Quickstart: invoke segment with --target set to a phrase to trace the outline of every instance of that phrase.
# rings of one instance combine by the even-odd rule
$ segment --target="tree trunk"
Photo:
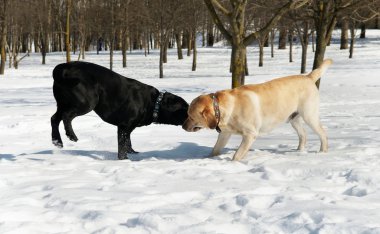
[[[142,44],[143,42],[144,52],[144,56],[147,57],[147,47],[149,47],[147,43],[147,39],[146,41],[147,35],[147,33],[144,29],[143,39],[141,40],[143,40]]]
[[[168,47],[169,45],[168,40],[165,40],[164,44],[162,45],[163,47],[163,63],[167,63],[167,55]],[[167,35],[166,36],[167,38]]]
[[[0,36],[0,75],[4,75],[5,71],[6,59],[6,50],[7,30],[7,22],[6,18],[7,6],[7,0],[3,0],[2,3],[3,4],[2,8],[2,12],[0,12],[0,23],[1,27]]]
[[[284,27],[282,27],[279,32],[279,42],[278,49],[286,49],[287,33],[287,29]]]
[[[16,35],[15,34],[12,48],[13,60],[13,65],[15,69],[18,69],[18,62],[17,58],[19,51],[18,47],[18,43],[19,43],[17,39],[19,37]],[[10,61],[11,63],[11,60]]]
[[[187,51],[187,56],[191,56],[191,51],[193,46],[192,43],[192,38],[191,40],[192,36],[191,33],[188,33],[187,36],[188,36],[187,40],[188,44]]]
[[[348,49],[348,27],[349,29],[348,21],[347,19],[343,19],[342,21],[341,32],[341,38],[340,47],[341,51],[343,49]]]
[[[151,49],[155,49],[155,46],[153,44],[153,35],[151,32],[149,36],[150,47]],[[155,45],[155,42],[154,43]]]
[[[164,77],[163,72],[163,63],[164,51],[162,43],[161,42],[160,50],[159,65],[159,78],[163,78]],[[161,39],[163,39],[163,36],[161,36]]]
[[[322,63],[323,61],[327,45],[327,41],[323,34],[323,33],[317,31],[316,42],[316,50],[314,55],[314,59],[313,68],[314,69],[318,68]],[[320,83],[320,79],[316,82],[316,86],[319,88]]]
[[[80,59],[81,56],[84,61],[85,57],[85,35],[83,35],[83,32],[81,36],[80,35],[80,40],[79,44],[80,48],[79,47],[80,51],[79,49],[78,62]]]
[[[32,47],[33,41],[32,36],[29,37],[28,48],[28,52],[31,53],[32,51]]]
[[[127,67],[127,40],[128,40],[126,35],[124,35],[122,39],[122,67],[125,68]]]
[[[181,42],[182,49],[187,48],[188,48],[188,43],[189,45],[188,38],[188,32],[184,31],[182,35],[182,44]]]
[[[85,58],[85,54],[86,48],[85,39],[83,39],[84,41],[82,43],[82,49],[81,47],[82,52],[81,50],[82,56],[82,60],[86,59]]]
[[[39,43],[40,41],[40,37],[39,39],[40,34],[39,31],[36,31],[34,34],[34,51],[35,53],[39,53],[40,51]]]
[[[164,51],[165,42],[166,40],[164,36],[163,19],[163,12],[162,1],[160,1],[160,41],[159,39],[160,45],[160,50],[159,67],[159,78],[163,78],[164,77],[163,73]]]
[[[115,35],[116,31],[115,30],[115,26],[114,7],[114,0],[110,1],[111,13],[110,11],[111,16],[111,20],[110,33],[109,37],[110,43],[110,69],[112,72],[113,68],[113,57],[115,42]]]
[[[209,47],[213,47],[215,39],[214,34],[214,25],[211,18],[210,17],[207,21],[207,46]]]
[[[264,41],[263,47],[269,47],[269,37],[267,36]]]
[[[72,35],[72,44],[71,42],[72,46],[72,51],[74,55],[76,54],[77,44],[77,33],[73,32]]]
[[[301,41],[302,48],[301,63],[301,74],[307,73],[306,72],[307,52],[309,40],[309,25],[307,21],[305,21],[303,29],[303,35],[300,37]]]
[[[313,69],[315,69],[319,67],[323,62],[324,57],[326,49],[328,43],[331,38],[333,30],[335,27],[337,20],[337,16],[333,13],[329,13],[328,11],[329,7],[328,2],[321,2],[321,17],[315,17],[314,20],[316,31],[316,50],[314,56]],[[316,85],[319,89],[320,83],[320,79],[316,82]]]
[[[70,54],[70,14],[71,4],[71,0],[65,0],[67,1],[66,4],[66,37],[65,41],[66,47],[66,62],[70,62],[71,61]]]
[[[264,50],[264,46],[265,42],[259,42],[259,67],[262,67],[263,65]]]
[[[4,7],[3,5],[4,12],[0,13],[2,14],[0,20],[1,26],[2,32],[1,30],[0,41],[0,51],[1,55],[0,70],[0,75],[4,75],[5,71],[6,57],[6,47],[5,49],[6,42],[7,30],[5,17],[6,7],[7,1],[3,1]]]
[[[353,58],[354,47],[355,39],[355,23],[353,22],[351,23],[350,32],[351,39],[350,41],[349,56],[350,59]]]
[[[247,57],[247,51],[245,54],[245,75],[242,79],[242,82],[240,83],[245,84],[245,76],[248,76],[249,74],[248,66]]]
[[[110,42],[110,69],[112,72],[113,68],[113,61],[114,45],[114,39],[111,39]]]
[[[202,24],[202,48],[205,47],[206,43],[206,31],[205,33],[206,29],[205,31],[205,26],[206,25]]]
[[[312,52],[315,52],[315,32],[312,28],[311,37],[312,35]]]
[[[98,56],[99,52],[100,51],[102,50],[101,38],[99,37],[98,37],[97,41],[96,50]]]
[[[290,63],[293,62],[293,29],[289,29],[289,39],[290,37],[289,44],[289,61]]]
[[[274,40],[275,34],[274,30],[271,30],[270,34],[271,42],[271,58],[274,58]]]
[[[121,50],[121,45],[122,41],[121,37],[122,39],[122,34],[121,29],[117,29],[119,30],[116,30],[115,37],[114,48],[116,51]]]
[[[196,42],[196,29],[194,29],[193,36],[193,58],[192,67],[192,71],[196,71],[197,61],[197,50],[196,45],[197,47]]]
[[[325,38],[321,35],[320,34],[319,36],[317,31],[316,44],[316,49],[314,58],[313,69],[315,69],[319,67],[322,63],[324,58],[324,55],[326,50],[327,42]]]
[[[45,65],[46,63],[47,46],[47,39],[46,32],[40,32],[40,50],[42,57],[42,64]],[[41,30],[43,30],[42,28]]]
[[[21,51],[22,53],[26,53],[28,49],[28,41],[29,35],[28,33],[24,33],[22,34],[21,43]]]
[[[308,47],[307,43],[303,44],[302,43],[302,48],[301,63],[301,74],[302,74],[306,73],[306,69],[307,55],[307,47]]]
[[[182,47],[179,33],[176,33],[175,36],[177,47],[177,52],[178,58],[179,60],[183,59]]]
[[[61,33],[58,34],[59,40],[59,51],[63,52],[63,46],[64,42],[63,41],[63,37],[62,33]],[[63,31],[62,26],[61,22],[60,24],[59,22],[59,28],[60,32],[61,32]]]
[[[366,38],[366,27],[365,23],[362,23],[361,28],[360,38]]]
[[[147,52],[149,56],[150,53],[150,33],[151,32],[147,31],[146,44],[147,42]]]
[[[232,46],[232,60],[231,58],[232,66],[231,64],[232,72],[232,88],[235,88],[244,85],[245,71],[245,67],[246,47],[242,44],[237,44],[233,43]]]
[[[11,52],[11,48],[7,45],[6,51],[7,49],[8,53],[8,60],[9,68],[13,67],[12,66],[12,56],[13,54]]]

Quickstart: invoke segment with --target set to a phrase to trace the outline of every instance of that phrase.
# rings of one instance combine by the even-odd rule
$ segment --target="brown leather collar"
[[[215,114],[215,116],[217,123],[216,128],[216,130],[219,134],[221,131],[221,129],[219,127],[220,118],[220,114],[219,103],[217,98],[215,94],[216,93],[212,93],[211,95],[213,102],[213,106]]]

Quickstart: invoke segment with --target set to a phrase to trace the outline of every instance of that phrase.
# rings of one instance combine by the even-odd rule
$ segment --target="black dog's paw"
[[[78,141],[78,137],[77,139],[76,135],[67,135],[67,136],[71,141],[76,142]]]
[[[55,146],[59,148],[63,148],[63,144],[62,141],[57,140],[53,140],[52,142]]]

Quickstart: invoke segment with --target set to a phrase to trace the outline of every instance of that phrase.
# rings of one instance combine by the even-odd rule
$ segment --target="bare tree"
[[[207,46],[209,47],[213,47],[215,39],[214,32],[214,24],[211,17],[209,16],[205,19],[207,19]]]
[[[341,39],[340,48],[341,50],[348,49],[348,35],[349,23],[347,18],[342,18],[341,21]]]
[[[150,2],[149,10],[149,14],[152,20],[155,31],[156,38],[159,43],[160,54],[159,63],[159,77],[162,78],[164,77],[163,70],[163,65],[166,60],[167,49],[169,41],[173,34],[174,29],[174,25],[178,18],[182,14],[184,10],[183,6],[184,6],[186,2],[181,0],[158,0]]]
[[[288,32],[289,38],[288,36],[289,44],[289,61],[290,63],[293,62],[293,45],[294,29],[292,28],[290,28],[289,27]]]
[[[307,20],[305,20],[301,22],[301,25],[296,23],[296,30],[301,43],[302,50],[301,61],[301,73],[306,73],[307,52],[307,51],[309,43],[309,36],[311,35],[310,24]]]
[[[80,58],[85,59],[86,42],[87,36],[87,31],[86,22],[88,6],[87,7],[88,2],[85,0],[81,0],[77,1],[75,5],[76,5],[77,15],[76,13],[77,19],[77,29],[79,36],[79,46],[80,50],[78,56],[78,60],[79,62]]]
[[[205,3],[214,21],[214,22],[221,32],[226,40],[232,45],[232,57],[231,61],[232,75],[232,88],[237,87],[244,84],[245,70],[246,60],[245,62],[246,54],[246,47],[258,38],[268,34],[271,28],[280,20],[284,13],[290,10],[301,6],[307,2],[305,1],[297,1],[291,0],[277,9],[271,18],[264,27],[254,32],[251,32],[247,34],[245,22],[245,13],[248,2],[247,0],[232,0],[227,3],[223,2],[223,3],[219,0],[204,0]]]
[[[70,18],[71,4],[71,0],[66,0],[66,25],[65,38],[66,56],[66,62],[70,62],[71,61],[70,54]]]
[[[310,17],[308,15],[306,9],[308,8],[306,7],[299,8],[301,9],[291,11],[288,15],[287,15],[290,20],[291,18],[292,23],[300,41],[302,50],[301,55],[301,73],[306,73],[307,53],[307,51],[309,43],[309,39],[312,32],[313,31],[312,26],[312,21]],[[292,35],[290,39],[291,41],[293,40]]]
[[[313,68],[314,69],[318,67],[322,64],[324,57],[327,45],[330,40],[338,18],[350,15],[355,11],[359,9],[365,8],[377,3],[379,0],[345,0],[335,1],[317,0],[313,0],[311,4],[308,12],[310,12],[312,18],[313,18],[316,31],[316,49],[314,57]],[[317,87],[321,84],[319,79],[316,83]]]
[[[1,33],[0,38],[0,51],[1,55],[0,70],[0,75],[3,75],[5,71],[6,55],[6,50],[5,45],[6,47],[7,26],[6,14],[7,10],[8,0],[1,0],[0,7],[0,32]]]
[[[278,49],[286,49],[287,34],[288,32],[287,27],[285,25],[281,25],[279,32],[279,40]]]
[[[112,0],[110,2],[109,0],[110,8],[110,22],[111,20],[109,31],[109,37],[110,55],[110,70],[113,70],[113,55],[114,51],[115,33],[115,2],[116,1]]]
[[[122,11],[123,11],[122,15],[123,21],[121,24],[122,26],[121,30],[122,34],[121,42],[122,46],[122,67],[125,68],[127,67],[127,53],[128,35],[128,30],[129,14],[128,10],[130,3],[130,1],[129,0],[127,1],[122,1],[121,6]]]
[[[380,1],[377,1],[365,8],[359,8],[357,9],[349,15],[348,20],[350,24],[349,29],[350,27],[350,37],[351,37],[349,49],[349,58],[353,58],[354,46],[355,41],[356,27],[359,22],[363,25],[367,22],[379,16],[380,14]],[[361,35],[363,31],[364,30],[361,30]]]

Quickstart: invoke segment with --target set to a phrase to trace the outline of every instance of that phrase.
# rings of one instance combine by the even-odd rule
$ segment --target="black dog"
[[[176,125],[182,125],[187,117],[188,103],[180,97],[167,92],[160,92],[155,88],[135,80],[124,77],[106,68],[95,64],[84,62],[71,62],[57,65],[53,71],[54,84],[53,85],[53,91],[57,104],[57,112],[51,117],[52,135],[53,144],[59,147],[63,147],[62,141],[59,131],[59,126],[61,119],[63,121],[66,133],[69,139],[76,142],[78,140],[72,128],[71,121],[76,117],[87,113],[93,110],[99,115],[102,120],[118,127],[118,159],[127,159],[127,153],[136,153],[132,148],[130,137],[131,132],[137,127],[148,125],[154,122],[158,123]]]

